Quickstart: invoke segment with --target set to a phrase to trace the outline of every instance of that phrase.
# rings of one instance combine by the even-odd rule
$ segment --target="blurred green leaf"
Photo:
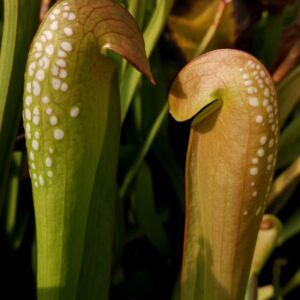
[[[155,205],[153,188],[151,174],[150,170],[146,163],[143,163],[140,168],[139,172],[138,172],[136,181],[135,198],[136,209],[138,220],[142,230],[146,235],[152,244],[158,248],[162,253],[166,254],[170,251],[170,247],[167,234],[163,226],[164,221],[165,217],[157,212]]]
[[[156,8],[146,29],[144,33],[145,47],[148,58],[151,54],[160,36],[165,24],[168,15],[173,5],[174,0],[169,0],[161,1],[157,0]],[[135,70],[129,65],[125,72],[121,82],[120,92],[121,96],[121,119],[122,123],[123,123],[135,92],[141,76],[141,74]]]
[[[282,132],[280,136],[278,149],[277,168],[280,169],[285,167],[294,161],[300,154],[300,114],[299,116],[292,120],[291,123],[286,126]]]
[[[282,127],[285,123],[290,114],[293,110],[299,101],[300,99],[300,65],[296,68],[287,76],[280,82],[277,88],[279,100],[280,122],[280,126]]]
[[[0,188],[0,200],[3,198],[7,181],[11,158],[11,155],[14,144],[16,134],[19,126],[21,114],[22,103],[23,81],[28,50],[39,21],[39,17],[40,1],[32,0],[4,0],[4,22],[0,60],[0,76],[1,80],[0,97]]]

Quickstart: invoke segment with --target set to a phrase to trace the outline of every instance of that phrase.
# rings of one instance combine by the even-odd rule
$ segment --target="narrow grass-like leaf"
[[[287,166],[293,162],[300,154],[300,116],[299,116],[294,119],[293,119],[289,125],[287,125],[281,134],[279,144],[278,155],[277,168],[283,168]]]
[[[146,163],[143,163],[140,168],[139,172],[138,172],[136,181],[135,198],[136,209],[137,211],[138,222],[141,227],[143,231],[147,236],[151,243],[157,247],[162,253],[166,254],[170,251],[170,246],[168,241],[168,237],[161,221],[158,213],[155,206],[154,197],[151,174],[150,170]]]
[[[144,33],[145,44],[146,52],[148,57],[150,56],[155,45],[160,36],[166,22],[167,17],[173,5],[174,0],[165,0],[163,1],[157,0],[156,8],[146,29]],[[128,68],[125,73],[123,79],[121,83],[121,89],[120,93],[121,97],[121,122],[123,123],[132,100],[132,98],[136,90],[138,83],[140,79],[140,74],[133,69],[132,68]]]
[[[278,89],[279,104],[280,114],[280,127],[282,127],[286,121],[288,117],[300,99],[300,88],[299,90],[300,82],[300,66],[296,68],[287,76],[280,82],[277,89]]]
[[[21,115],[23,85],[21,84],[23,81],[28,49],[38,23],[39,10],[40,2],[33,0],[6,0],[4,3],[4,25],[1,45],[0,66],[1,89],[0,90],[0,181],[0,201],[3,200],[10,166],[11,156],[16,134],[18,129]]]
[[[280,197],[287,188],[300,178],[300,155],[289,167],[278,176],[272,186],[270,195],[269,202],[270,203],[274,202],[278,197]]]

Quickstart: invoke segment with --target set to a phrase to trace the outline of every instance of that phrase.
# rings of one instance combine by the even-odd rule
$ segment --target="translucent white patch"
[[[59,59],[57,60],[56,61],[56,65],[63,68],[67,66],[66,61],[63,59]]]
[[[265,145],[267,141],[267,136],[262,136],[260,139],[260,143],[261,145]]]
[[[72,118],[76,118],[79,114],[80,110],[79,107],[75,106],[73,107],[72,107],[70,111],[70,115]]]
[[[32,97],[30,96],[26,96],[25,100],[25,104],[28,106],[30,106],[32,103]]]
[[[58,120],[57,116],[54,115],[50,117],[50,123],[53,127],[54,126],[58,124]]]
[[[35,96],[39,96],[41,91],[41,89],[40,85],[37,81],[33,81],[33,93]]]
[[[256,123],[259,124],[263,122],[263,116],[259,115],[257,115],[255,119]]]
[[[43,104],[47,104],[51,101],[50,100],[48,96],[43,96],[42,98],[42,102]]]
[[[71,43],[69,42],[62,42],[61,45],[62,49],[68,52],[72,51],[73,48]]]
[[[36,72],[36,76],[37,80],[42,81],[44,80],[45,76],[45,74],[43,70],[39,70]]]
[[[257,167],[253,167],[249,169],[251,170],[249,171],[251,175],[255,176],[256,175],[258,174],[258,168]]]
[[[68,84],[67,83],[63,83],[61,86],[61,90],[65,92],[68,90]]]
[[[263,157],[265,153],[264,149],[263,148],[259,148],[261,149],[258,149],[257,154],[259,157]]]
[[[73,34],[73,29],[69,27],[65,27],[64,30],[65,35],[68,36],[72,36]]]
[[[46,46],[45,49],[45,50],[48,55],[52,55],[54,52],[54,46],[51,44],[50,44]]]
[[[56,31],[58,28],[58,23],[59,22],[55,21],[54,22],[50,24],[50,28],[51,30]]]
[[[34,139],[32,142],[32,148],[37,151],[39,150],[39,145],[38,141]]]
[[[53,162],[51,158],[49,157],[47,157],[45,161],[45,163],[46,167],[47,167],[51,168],[53,164]]]
[[[254,107],[258,107],[259,105],[258,98],[254,97],[248,97],[248,101],[250,106]]]
[[[61,129],[55,129],[53,135],[54,133],[54,138],[57,140],[62,140],[64,137],[64,131]]]
[[[59,89],[61,85],[61,81],[60,80],[55,78],[56,79],[52,79],[52,85],[54,90],[59,90]]]

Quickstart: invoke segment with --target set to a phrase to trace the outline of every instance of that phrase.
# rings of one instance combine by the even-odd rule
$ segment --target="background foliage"
[[[178,124],[169,117],[167,111],[167,93],[172,80],[183,65],[201,52],[224,47],[236,48],[250,52],[257,57],[267,66],[277,84],[280,103],[281,131],[278,162],[268,212],[276,215],[283,225],[280,237],[272,254],[265,264],[259,277],[259,299],[300,299],[300,266],[298,255],[300,248],[300,206],[299,202],[300,178],[300,0],[264,0],[248,1],[244,0],[220,1],[165,0],[119,0],[134,16],[143,32],[153,74],[157,83],[154,87],[130,66],[113,55],[109,54],[119,66],[122,115],[122,129],[118,176],[119,192],[111,290],[111,299],[166,299],[176,298],[176,282],[180,268],[184,220],[184,165],[190,122]],[[25,143],[21,119],[23,76],[29,47],[40,20],[49,6],[56,1],[16,0],[1,0],[0,5],[0,34],[1,38],[0,69],[0,281],[2,299],[16,299],[20,296],[35,300],[35,234],[31,187],[28,171]]]

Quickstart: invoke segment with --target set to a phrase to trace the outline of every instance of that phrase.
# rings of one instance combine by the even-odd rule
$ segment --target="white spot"
[[[67,71],[63,69],[61,69],[59,73],[59,77],[62,78],[66,78],[67,76]]]
[[[254,83],[253,82],[252,80],[248,80],[243,83],[245,84],[243,85],[250,86]]]
[[[255,184],[255,182],[253,180],[250,184],[250,186],[254,186]]]
[[[53,109],[51,108],[47,108],[46,110],[46,114],[49,115],[51,115],[53,113]]]
[[[60,49],[59,51],[58,49],[58,57],[63,57],[63,58],[67,56],[66,52]]]
[[[33,173],[33,178],[36,179],[37,179],[37,174],[35,173]]]
[[[37,151],[39,150],[39,145],[38,141],[34,139],[32,142],[32,148]]]
[[[250,174],[254,176],[258,174],[258,168],[257,167],[253,167],[251,168],[250,169]]]
[[[30,123],[26,123],[25,127],[27,132],[30,132],[31,130],[31,128]]]
[[[48,96],[44,96],[43,98],[42,96],[42,102],[43,104],[47,104],[51,101],[50,100]]]
[[[260,144],[262,145],[266,144],[267,140],[267,136],[262,136],[260,139]]]
[[[59,9],[55,9],[54,8],[53,13],[56,15],[60,14],[60,10]]]
[[[48,41],[47,40],[46,36],[43,34],[41,37],[41,41],[44,42]]]
[[[274,139],[272,139],[274,138],[270,139],[269,146],[269,148],[273,147],[274,143]]]
[[[64,131],[61,129],[55,129],[54,132],[54,138],[57,140],[62,140],[64,137]]]
[[[30,96],[26,96],[25,100],[25,104],[28,106],[30,106],[32,103],[32,97]]]
[[[42,44],[40,42],[36,42],[34,45],[34,49],[39,52],[41,52],[43,48]]]
[[[253,97],[248,97],[249,105],[253,106],[254,107],[258,107],[259,104],[258,99],[259,98]]]
[[[51,69],[51,71],[52,75],[57,76],[59,72],[59,70],[58,66],[53,66]]]
[[[54,78],[53,80],[52,78],[52,85],[54,89],[55,90],[59,90],[59,89],[61,85],[61,81],[58,79]]]
[[[39,139],[40,137],[40,135],[38,131],[36,131],[34,135],[35,138]]]
[[[271,105],[269,105],[266,110],[267,110],[268,113],[272,112],[273,108]]]
[[[36,105],[33,111],[34,116],[35,115],[39,115],[40,113],[39,109]]]
[[[50,24],[50,28],[51,30],[56,31],[58,28],[58,23],[59,22],[55,21],[54,22]]]
[[[25,116],[28,121],[32,120],[31,119],[31,112],[29,108],[26,108],[25,111]]]
[[[29,94],[31,91],[31,82],[28,82],[26,85],[26,90]]]
[[[44,179],[40,174],[39,177],[39,182],[42,187],[44,184]]]
[[[38,183],[39,182],[35,181],[34,184],[36,188],[38,187]]]
[[[34,171],[36,168],[36,166],[34,162],[31,163],[31,167]]]
[[[50,14],[49,18],[51,19],[49,20],[55,20],[56,18],[56,17],[54,14]]]
[[[256,158],[252,158],[252,160],[251,160],[253,164],[257,164],[259,161],[259,159],[255,157]]]
[[[257,124],[259,124],[263,122],[263,116],[259,115],[257,115],[255,119]]]
[[[43,68],[43,69],[47,69],[49,67],[50,63],[50,61],[47,57],[43,56],[39,61],[39,66]]]
[[[45,76],[45,74],[43,70],[38,70],[36,74],[36,76],[37,80],[42,81],[44,80]]]
[[[263,148],[259,148],[261,149],[258,149],[257,154],[259,157],[263,157],[265,153],[264,149]]]
[[[242,78],[246,80],[249,79],[249,75],[247,74],[243,74]]]
[[[33,160],[35,159],[34,153],[31,151],[30,150],[29,155],[30,159]]]
[[[69,42],[62,42],[61,45],[62,49],[68,52],[72,51],[72,47],[73,48],[71,43]]]
[[[248,211],[246,209],[243,214],[246,216],[248,215]]]
[[[253,94],[257,92],[257,89],[254,87],[248,87],[247,90],[248,94]]]
[[[66,67],[67,65],[64,59],[60,59],[56,60],[56,65],[58,65],[60,67]]]
[[[38,124],[39,126],[40,120],[40,116],[36,115],[34,115],[32,121],[33,124],[37,126]]]
[[[72,36],[73,34],[73,29],[69,27],[65,27],[64,30],[65,35],[68,36]]]
[[[273,154],[269,154],[267,159],[268,163],[272,163],[271,162],[273,159],[274,155]]]
[[[263,77],[264,78],[266,74],[265,73],[262,69],[260,72],[261,77]]]
[[[242,72],[245,70],[242,68],[240,68],[239,71]]]
[[[68,90],[68,84],[67,83],[63,83],[61,86],[61,90],[65,92],[66,91]]]
[[[46,167],[47,167],[51,168],[53,164],[53,162],[51,158],[49,157],[47,157],[45,161],[45,163]]]
[[[50,123],[53,127],[54,126],[58,124],[58,120],[57,116],[53,115],[55,116],[51,116],[50,119]]]
[[[47,30],[44,32],[44,34],[48,40],[51,40],[53,37],[53,33],[51,31]]]
[[[38,82],[37,81],[33,81],[33,93],[35,96],[39,96],[41,91],[41,88]]]
[[[72,107],[70,111],[70,115],[72,118],[76,118],[79,114],[80,110],[79,107],[75,106],[73,107]]]
[[[49,170],[47,173],[48,177],[51,177],[49,178],[53,177],[53,171]]]
[[[70,14],[69,12],[68,20],[71,20],[69,21],[74,20],[76,19],[76,15],[75,14],[71,12]]]
[[[46,46],[45,49],[45,50],[48,55],[52,55],[54,51],[54,46],[51,44],[50,44]]]
[[[270,80],[267,76],[265,79],[265,83],[268,84],[270,84]]]
[[[269,88],[265,88],[264,91],[264,96],[269,97],[270,95],[270,93]]]
[[[28,68],[28,72],[30,76],[33,76],[34,71],[36,67],[36,62],[32,62],[29,66]]]
[[[253,197],[257,197],[257,193],[258,195],[257,191],[253,191],[252,195]]]

